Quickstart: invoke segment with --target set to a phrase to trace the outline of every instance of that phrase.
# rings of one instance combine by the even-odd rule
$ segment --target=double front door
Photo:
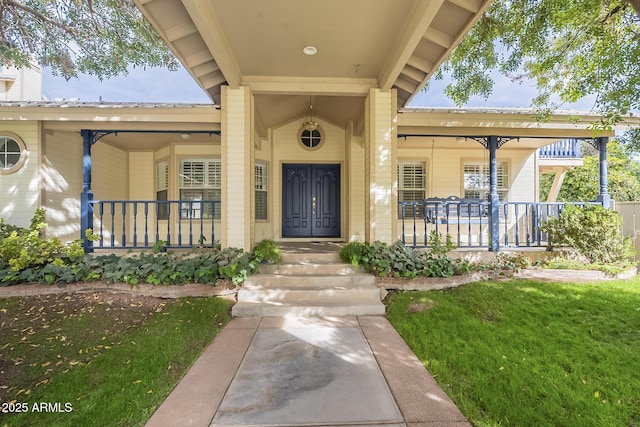
[[[283,164],[282,219],[282,237],[340,237],[341,232],[340,227],[340,164]]]

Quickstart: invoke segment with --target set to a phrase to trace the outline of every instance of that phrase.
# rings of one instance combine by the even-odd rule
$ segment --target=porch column
[[[395,125],[396,107],[396,95],[395,91],[384,92],[378,89],[371,89],[366,102],[365,180],[365,239],[370,242],[377,240],[391,244],[397,239],[396,230],[397,212],[396,159],[397,137],[397,129]]]
[[[235,247],[250,251],[252,244],[252,232],[254,228],[254,219],[251,209],[251,196],[253,189],[252,157],[253,125],[253,103],[250,88],[246,87],[231,88],[223,85],[221,100],[221,123],[222,127],[221,144],[222,182],[221,199],[221,223],[223,235],[221,239],[221,247]]]
[[[93,252],[92,243],[86,236],[86,231],[93,228],[93,206],[91,203],[93,200],[93,195],[91,187],[92,175],[92,165],[91,148],[94,142],[94,132],[90,130],[84,129],[80,131],[83,139],[83,161],[82,165],[83,187],[80,198],[81,204],[81,222],[80,237],[83,241],[84,252],[87,253]]]
[[[595,139],[599,153],[599,172],[600,192],[597,198],[598,202],[602,203],[603,207],[607,208],[611,208],[611,200],[608,191],[608,177],[607,154],[607,149],[608,137],[600,137]]]
[[[498,137],[494,136],[489,136],[487,139],[487,148],[489,152],[490,192],[489,196],[490,208],[489,216],[490,224],[490,251],[498,252],[500,249],[500,244],[499,227],[500,223],[499,210],[499,198],[497,172],[497,163],[496,154],[498,147]]]

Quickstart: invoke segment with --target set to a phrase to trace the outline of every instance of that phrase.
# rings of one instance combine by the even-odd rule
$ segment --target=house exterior
[[[552,212],[538,203],[538,176],[543,162],[536,149],[568,138],[593,140],[604,156],[600,203],[609,204],[606,188],[606,140],[614,131],[593,133],[588,113],[576,121],[576,112],[556,112],[548,122],[536,122],[535,112],[527,109],[467,109],[409,108],[407,104],[490,4],[483,0],[389,0],[340,2],[260,1],[149,0],[136,3],[212,101],[211,105],[12,102],[0,102],[0,145],[5,137],[5,164],[0,170],[0,216],[13,223],[27,225],[35,207],[46,207],[50,226],[47,232],[67,240],[80,238],[88,227],[101,237],[97,242],[86,241],[86,248],[149,247],[160,242],[169,246],[222,245],[248,249],[265,237],[278,241],[359,240],[393,242],[400,239],[414,246],[427,245],[430,231],[452,234],[458,244],[499,250],[501,246],[543,244],[535,229],[536,221]]]

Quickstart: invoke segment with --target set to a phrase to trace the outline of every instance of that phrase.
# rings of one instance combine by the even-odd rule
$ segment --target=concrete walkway
[[[148,421],[147,427],[172,426],[408,426],[471,426],[384,317],[366,317],[306,318],[236,318],[227,325]]]

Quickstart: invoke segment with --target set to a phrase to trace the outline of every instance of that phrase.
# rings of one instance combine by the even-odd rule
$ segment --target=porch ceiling
[[[317,114],[343,125],[363,111],[363,102],[345,102],[344,97],[365,97],[371,88],[397,89],[399,106],[405,106],[422,87],[441,63],[487,8],[492,0],[319,0],[134,0],[145,16],[154,26],[185,67],[213,101],[219,103],[220,85],[250,86],[255,94],[267,96],[256,106],[286,105],[290,117],[307,113],[309,95],[326,96],[327,100],[313,109]],[[257,110],[267,128],[278,123],[279,118],[263,108]],[[307,56],[301,51],[307,44],[317,48],[317,55]],[[270,95],[287,95],[290,103]],[[337,117],[336,108],[342,108],[345,116]],[[303,100],[292,100],[296,96]]]

